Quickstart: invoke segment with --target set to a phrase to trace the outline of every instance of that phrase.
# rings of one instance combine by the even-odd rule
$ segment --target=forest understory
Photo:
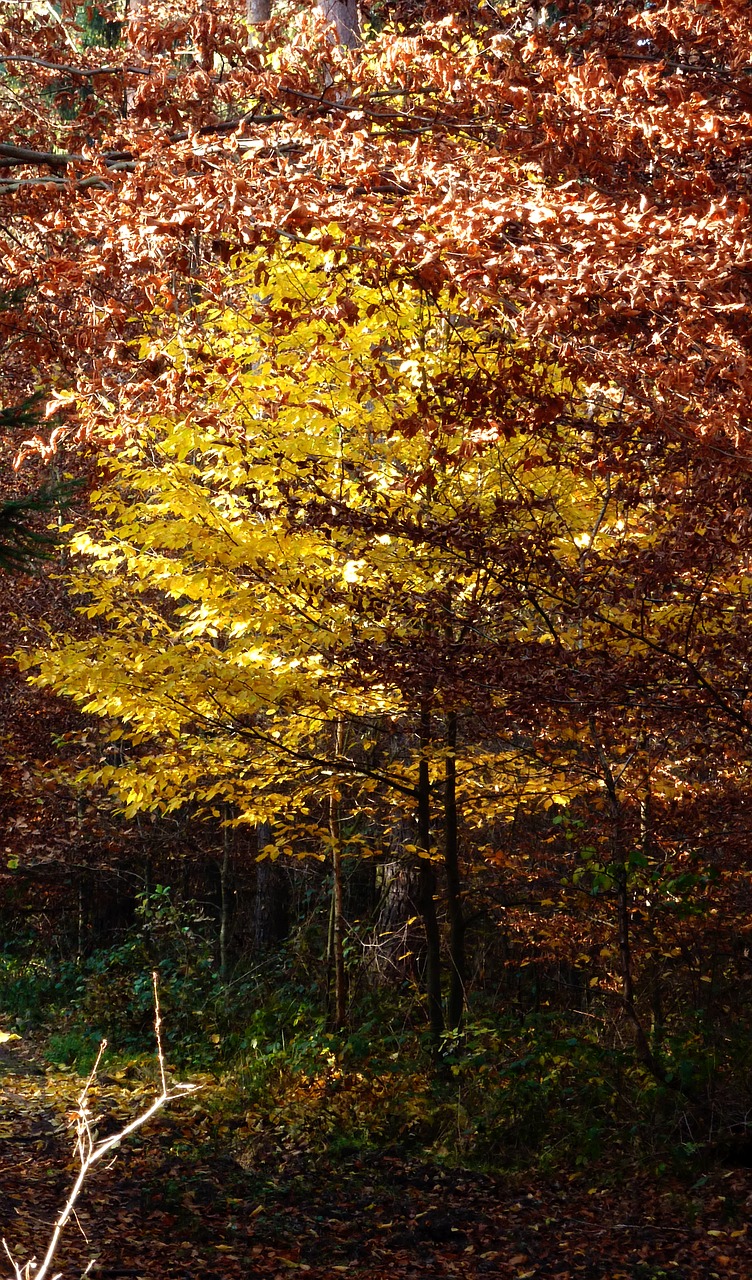
[[[58,1259],[67,1274],[80,1274],[94,1257],[91,1275],[165,1278],[284,1277],[300,1273],[317,1280],[345,1274],[369,1280],[385,1277],[485,1277],[602,1280],[746,1280],[752,1258],[748,1229],[752,1190],[752,1170],[717,1167],[691,1179],[610,1168],[607,1159],[597,1168],[545,1176],[525,1170],[503,1175],[464,1169],[392,1150],[343,1155],[293,1140],[257,1149],[252,1119],[238,1116],[236,1099],[225,1099],[222,1082],[203,1076],[205,1093],[165,1115],[92,1181]],[[44,1244],[74,1175],[68,1119],[82,1084],[71,1071],[49,1063],[41,1042],[5,1044],[0,1057],[3,1097],[2,1234],[16,1256],[32,1257]],[[140,1095],[153,1087],[153,1071],[142,1062],[102,1073],[95,1101],[113,1127],[131,1115]]]
[[[112,0],[18,0],[0,10],[0,1211],[13,1280],[82,1275],[164,1277],[513,1277],[518,1280],[749,1280],[752,1147],[752,131],[752,26],[745,0],[508,0]],[[51,1267],[35,1268],[82,1160],[98,1151]],[[149,1126],[133,1123],[157,1099]]]

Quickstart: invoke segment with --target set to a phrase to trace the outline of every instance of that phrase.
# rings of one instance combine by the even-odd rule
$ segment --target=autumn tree
[[[559,886],[576,842],[579,880],[515,916],[526,946],[534,934],[597,967],[605,992],[625,979],[605,952],[613,936],[616,889],[608,868],[628,867],[626,914],[650,969],[670,974],[674,990],[709,975],[681,911],[738,902],[748,751],[747,563],[749,420],[748,164],[750,31],[744,5],[730,3],[704,10],[669,0],[639,13],[603,2],[534,19],[525,11],[494,8],[379,32],[359,57],[336,45],[306,11],[291,15],[249,50],[244,5],[151,6],[127,46],[85,52],[69,7],[60,21],[21,4],[3,15],[4,202],[3,261],[7,278],[37,285],[18,345],[30,365],[47,369],[72,442],[98,424],[110,445],[136,440],[146,422],[180,421],[187,374],[156,342],[141,348],[128,344],[156,304],[180,316],[201,297],[227,308],[226,262],[240,248],[302,242],[334,223],[356,256],[366,249],[383,277],[395,261],[415,289],[452,299],[447,311],[511,326],[521,349],[565,375],[574,391],[535,427],[545,441],[505,478],[516,500],[446,518],[442,470],[418,454],[405,462],[422,503],[399,544],[437,584],[421,587],[422,629],[406,629],[391,598],[387,641],[364,631],[355,669],[375,686],[388,671],[400,732],[382,737],[397,748],[398,778],[417,786],[421,714],[431,804],[442,786],[451,828],[453,722],[462,751],[470,741],[477,761],[474,796],[497,806],[495,771],[518,755],[517,776],[502,785],[525,812],[527,852],[550,839],[551,881]],[[363,511],[352,503],[329,541],[352,536],[354,561],[366,541]],[[477,619],[445,591],[458,568],[463,582],[478,573]],[[432,406],[420,405],[412,440],[443,449]],[[499,873],[501,819],[472,829]],[[486,399],[482,412],[460,415],[470,451],[493,415]],[[459,836],[469,830],[469,770],[459,770]],[[562,494],[526,483],[549,469],[562,480]],[[677,979],[671,933],[694,958]],[[464,706],[483,706],[482,726],[468,727]],[[545,800],[562,821],[552,832],[540,816]],[[519,885],[532,864],[520,860],[507,873]],[[357,803],[366,807],[365,782],[355,781]]]
[[[151,431],[106,465],[119,477],[95,499],[105,519],[100,539],[82,532],[74,544],[92,563],[75,582],[76,591],[93,596],[83,611],[110,624],[105,636],[66,642],[42,658],[42,681],[74,697],[86,710],[119,720],[135,752],[127,764],[95,773],[118,792],[127,812],[197,803],[209,814],[228,802],[246,823],[277,822],[288,845],[302,828],[323,776],[335,779],[328,831],[317,836],[339,854],[339,795],[367,815],[376,796],[395,792],[414,806],[420,907],[426,930],[429,1007],[435,1036],[443,1024],[432,829],[441,829],[450,918],[450,1022],[458,1025],[464,1001],[464,932],[457,809],[477,808],[476,823],[508,798],[497,784],[494,801],[473,798],[481,777],[508,773],[518,793],[517,755],[486,751],[470,730],[458,739],[458,715],[474,719],[493,707],[493,694],[479,668],[499,642],[490,626],[522,627],[531,607],[514,576],[525,558],[541,560],[539,515],[556,490],[571,519],[582,519],[595,494],[585,481],[567,491],[555,423],[575,392],[559,369],[546,367],[508,331],[451,310],[451,301],[397,277],[384,279],[366,256],[351,265],[338,238],[327,237],[272,259],[251,258],[233,278],[237,298],[231,311],[205,306],[167,347],[159,327],[153,340],[181,376],[181,413],[153,420]],[[474,529],[495,530],[495,549],[509,556],[504,580],[492,581]],[[441,816],[432,815],[435,794],[444,795]],[[557,538],[561,528],[552,522],[544,538]],[[343,725],[352,726],[347,751]]]
[[[394,792],[413,808],[419,903],[426,933],[428,1001],[434,1036],[442,1030],[441,943],[433,846],[438,832],[449,925],[450,1026],[462,1018],[465,972],[460,833],[470,854],[478,834],[515,808],[593,814],[595,849],[573,879],[577,893],[588,883],[609,907],[623,1002],[646,1066],[665,1075],[647,1044],[635,984],[632,929],[645,854],[635,849],[634,818],[648,798],[654,807],[677,788],[676,760],[694,720],[732,713],[729,689],[740,676],[716,645],[746,599],[715,590],[699,555],[691,571],[676,568],[679,549],[698,513],[699,488],[689,501],[673,442],[655,440],[648,461],[620,437],[621,402],[605,395],[593,416],[592,393],[518,339],[501,318],[454,310],[451,298],[396,276],[384,278],[363,253],[349,266],[346,245],[330,234],[265,262],[253,257],[233,276],[234,302],[230,310],[207,304],[164,341],[164,315],[142,349],[169,359],[180,386],[179,413],[156,418],[111,468],[120,478],[97,501],[112,520],[99,539],[82,533],[75,544],[93,560],[75,587],[91,599],[84,610],[116,627],[114,634],[68,644],[42,658],[42,679],[92,712],[119,720],[134,752],[126,765],[95,770],[89,777],[114,787],[128,813],[198,804],[209,816],[227,802],[248,823],[275,821],[284,850],[322,845],[341,857],[341,801],[366,817],[362,845],[377,849],[384,801]],[[312,799],[324,784],[331,790],[328,819],[312,822]],[[709,643],[713,654],[712,684],[703,672]],[[676,878],[669,865],[650,893]],[[737,557],[733,533],[726,546],[729,568]],[[672,479],[681,480],[670,506],[665,505]],[[658,767],[645,764],[660,743]],[[604,440],[615,441],[604,467]],[[154,607],[155,590],[170,606]]]

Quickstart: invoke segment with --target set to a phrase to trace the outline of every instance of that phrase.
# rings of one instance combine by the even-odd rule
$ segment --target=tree
[[[54,539],[48,534],[41,531],[33,517],[59,511],[71,489],[63,490],[53,485],[41,487],[21,497],[4,501],[0,506],[0,569],[10,573],[27,571],[33,561],[49,555]]]
[[[443,853],[450,891],[453,1025],[461,1019],[464,970],[456,807],[469,807],[477,774],[501,769],[498,757],[463,743],[467,756],[458,772],[457,713],[479,714],[478,663],[486,647],[469,639],[501,612],[510,628],[528,609],[515,581],[492,588],[483,563],[462,563],[476,524],[487,519],[515,563],[538,535],[537,490],[566,489],[546,446],[545,414],[553,428],[571,389],[559,369],[548,369],[501,331],[450,313],[448,296],[434,297],[399,277],[384,280],[366,257],[352,265],[338,239],[329,235],[266,260],[258,254],[237,268],[233,309],[205,306],[166,346],[159,316],[153,338],[181,376],[183,402],[179,418],[160,418],[108,467],[116,478],[93,499],[104,519],[100,537],[82,532],[73,545],[90,563],[72,583],[86,598],[84,613],[107,622],[107,632],[39,654],[41,681],[75,698],[86,710],[118,721],[132,748],[128,762],[90,774],[115,789],[128,813],[155,807],[167,812],[190,801],[209,815],[229,803],[245,823],[275,822],[283,840],[299,824],[333,852],[336,873],[341,849],[340,788],[346,783],[349,804],[368,814],[372,795],[398,793],[414,804],[420,908],[426,930],[429,1009],[437,1038],[443,1022],[432,825],[447,824]],[[366,741],[386,727],[386,745],[405,732],[408,739],[388,759],[370,761]],[[309,822],[312,798],[330,777],[328,831]],[[432,820],[433,794],[441,773],[446,796],[442,819]],[[446,740],[433,738],[435,714],[446,720]],[[341,926],[341,895],[335,910],[335,939]],[[353,728],[350,751],[345,750],[344,724]]]
[[[385,27],[354,77],[349,63],[330,56],[305,20],[273,37],[265,51],[247,49],[242,6],[191,7],[152,4],[134,44],[73,57],[77,29],[21,4],[3,16],[7,129],[2,161],[12,172],[3,187],[12,214],[4,241],[5,262],[21,282],[42,272],[28,348],[57,368],[61,392],[90,378],[95,393],[142,383],[125,346],[128,317],[169,295],[180,305],[217,281],[216,259],[264,234],[301,234],[335,219],[346,234],[461,285],[470,295],[504,297],[525,333],[565,349],[594,386],[618,388],[624,431],[689,433],[744,453],[746,386],[743,284],[734,267],[743,237],[746,195],[736,189],[744,142],[739,120],[748,96],[743,72],[749,37],[729,8],[703,20],[701,35],[691,10],[679,4],[617,20],[603,7],[532,29],[487,7],[467,33],[451,20],[425,25],[409,42]],[[693,247],[698,236],[717,260],[711,276]],[[716,133],[723,127],[727,167],[717,167]],[[699,52],[696,68],[681,61],[688,37]],[[178,32],[198,51],[192,65],[181,55]],[[123,120],[123,84],[132,104]],[[224,144],[235,133],[239,150]]]
[[[291,490],[317,551],[303,566],[327,582],[301,673],[285,717],[285,745],[254,740],[273,813],[292,813],[316,766],[329,796],[332,727],[341,709],[369,747],[350,759],[354,803],[382,830],[387,826],[387,780],[429,793],[429,842],[437,847],[439,787],[445,824],[487,869],[485,898],[526,948],[586,965],[607,991],[620,977],[607,952],[616,913],[605,762],[614,774],[627,856],[627,910],[639,969],[668,971],[675,935],[694,959],[671,983],[675,993],[701,969],[703,941],[693,940],[682,910],[738,910],[749,737],[747,564],[750,367],[746,254],[749,29],[734,4],[699,15],[687,4],[624,15],[601,3],[535,26],[519,13],[486,8],[472,21],[421,22],[405,36],[385,26],[357,63],[326,43],[304,12],[249,51],[242,4],[204,9],[153,5],[129,48],[82,52],[75,26],[17,5],[4,17],[4,270],[22,282],[39,282],[17,350],[28,366],[48,369],[71,432],[119,448],[152,421],[177,423],[194,398],[187,371],[156,340],[138,349],[128,344],[156,303],[181,317],[200,297],[224,312],[234,293],[222,265],[242,248],[305,244],[334,223],[355,258],[364,255],[388,281],[392,266],[428,299],[449,296],[448,313],[513,337],[541,368],[498,423],[515,432],[521,416],[542,439],[514,466],[501,448],[504,500],[442,506],[458,473],[427,456],[444,449],[447,421],[422,402],[394,454],[406,468],[375,513],[395,555],[372,548],[374,514],[361,499],[338,507],[326,483],[317,504],[297,475]],[[292,713],[321,689],[304,665],[334,618],[347,634],[347,613],[364,627],[349,667],[334,663],[343,701],[316,707],[310,734]],[[464,449],[491,458],[489,394],[475,416],[467,361],[449,403],[460,406]],[[572,389],[535,418],[533,392],[546,368],[558,368]],[[160,756],[176,804],[186,764],[175,746]],[[641,813],[653,807],[647,867],[638,865]],[[278,643],[303,635],[292,607]],[[23,375],[15,369],[7,400],[19,401]],[[274,790],[286,747],[291,779]],[[208,728],[192,763],[215,750]],[[361,579],[341,586],[347,559]],[[455,599],[447,583],[476,587]]]

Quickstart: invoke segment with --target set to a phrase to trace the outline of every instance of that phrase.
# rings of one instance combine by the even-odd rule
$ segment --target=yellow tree
[[[458,722],[497,713],[505,697],[490,688],[484,667],[502,632],[543,640],[532,580],[549,569],[551,555],[578,563],[577,535],[598,517],[599,485],[565,464],[578,448],[576,432],[563,443],[561,427],[574,395],[573,386],[494,315],[478,317],[434,286],[430,275],[386,278],[364,253],[354,261],[327,235],[266,259],[257,254],[235,265],[231,305],[201,307],[186,323],[155,317],[140,354],[162,364],[154,408],[131,443],[105,464],[101,488],[92,496],[99,523],[74,534],[71,587],[94,626],[85,640],[66,636],[24,661],[39,668],[35,677],[111,723],[113,737],[129,743],[125,763],[90,769],[88,778],[112,789],[126,813],[191,805],[216,817],[225,803],[246,823],[275,822],[275,852],[330,846],[336,862],[341,846],[340,797],[364,814],[393,794],[414,808],[420,908],[426,930],[428,1011],[435,1036],[443,1026],[439,925],[436,916],[432,801],[441,794],[450,941],[450,1025],[460,1021],[464,990],[464,928],[459,861],[459,811],[469,830],[524,794],[549,795],[550,780],[519,744],[493,742],[475,726],[458,734]],[[325,822],[318,807],[323,794],[330,798]],[[372,828],[361,841],[379,844]],[[334,935],[341,938],[340,901]]]

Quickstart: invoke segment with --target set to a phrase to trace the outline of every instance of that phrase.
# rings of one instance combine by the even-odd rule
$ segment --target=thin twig
[[[156,971],[152,973],[155,1008],[154,1025],[160,1076],[160,1092],[145,1110],[117,1132],[97,1142],[91,1126],[89,1108],[89,1094],[95,1082],[99,1066],[106,1047],[106,1041],[101,1042],[94,1066],[79,1097],[76,1118],[76,1134],[75,1149],[81,1166],[66,1201],[55,1222],[46,1253],[38,1269],[33,1258],[21,1269],[13,1259],[6,1241],[1,1242],[13,1268],[16,1280],[46,1280],[66,1224],[72,1216],[84,1234],[77,1216],[75,1206],[92,1167],[117,1147],[122,1141],[140,1128],[169,1102],[196,1090],[199,1086],[178,1084],[168,1089],[161,1031],[161,1016],[158,991],[158,976]],[[82,1274],[87,1275],[93,1264],[93,1260]],[[57,1274],[49,1280],[61,1280]]]
[[[107,1047],[107,1039],[103,1038],[100,1044],[96,1059],[89,1077],[79,1098],[79,1106],[82,1107],[86,1099],[88,1092],[94,1081],[103,1055]]]
[[[162,1090],[162,1095],[166,1096],[167,1090],[163,1049],[161,1035],[161,1015],[158,990],[158,974],[155,969],[152,973],[155,1013],[155,1034],[157,1045],[158,1060],[159,1064]]]
[[[20,1269],[13,1258],[8,1245],[4,1237],[2,1238],[2,1246],[12,1266],[16,1280],[21,1280],[21,1273]]]

